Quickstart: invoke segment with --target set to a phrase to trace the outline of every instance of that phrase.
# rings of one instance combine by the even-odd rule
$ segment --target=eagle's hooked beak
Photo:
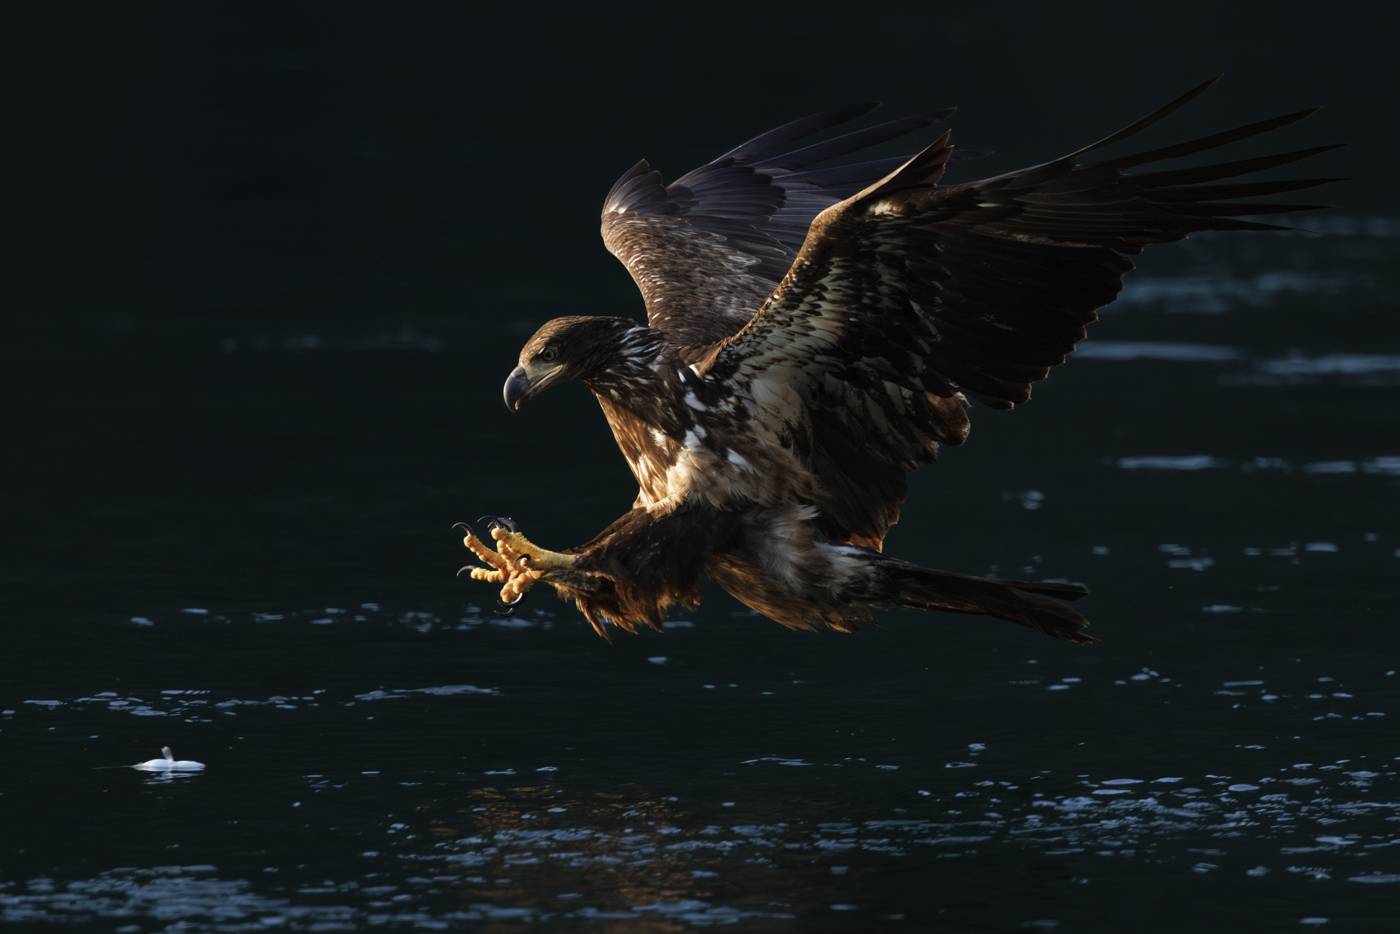
[[[565,367],[561,364],[542,372],[533,372],[525,366],[517,366],[509,375],[503,387],[503,396],[506,407],[512,411],[518,411],[525,400],[541,391],[556,379]]]

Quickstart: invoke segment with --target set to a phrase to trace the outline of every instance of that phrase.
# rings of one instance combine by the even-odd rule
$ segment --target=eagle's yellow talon
[[[509,564],[503,557],[489,547],[472,533],[468,532],[463,541],[465,546],[478,558],[498,571],[503,573],[509,571]]]
[[[470,579],[491,583],[501,583],[500,601],[507,606],[517,604],[539,580],[543,579],[550,570],[568,567],[576,560],[575,556],[548,551],[533,544],[522,534],[498,525],[491,530],[490,535],[496,546],[494,550],[470,531],[464,538],[464,544],[477,558],[490,567],[472,568]]]

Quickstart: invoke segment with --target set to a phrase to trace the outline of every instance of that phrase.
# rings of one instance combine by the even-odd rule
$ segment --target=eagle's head
[[[554,319],[542,326],[526,343],[520,353],[517,366],[507,378],[503,391],[504,402],[511,411],[518,411],[525,401],[551,386],[564,381],[583,381],[592,384],[604,381],[646,351],[649,360],[652,341],[640,339],[654,332],[627,318],[586,316],[568,316]]]

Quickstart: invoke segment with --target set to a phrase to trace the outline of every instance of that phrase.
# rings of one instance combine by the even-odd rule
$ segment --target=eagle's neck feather
[[[683,400],[688,392],[694,400],[699,377],[688,368],[660,333],[649,328],[636,327],[619,336],[611,346],[607,365],[594,370],[584,381],[598,399],[620,449],[639,484],[638,506],[653,507],[674,497],[679,478],[675,472],[688,437],[695,437],[694,410],[687,408]]]
[[[660,331],[639,325],[630,328],[613,339],[602,356],[602,361],[583,381],[600,400],[606,399],[616,406],[651,424],[665,429],[663,416],[668,407],[672,384],[676,381],[674,370],[678,363]]]

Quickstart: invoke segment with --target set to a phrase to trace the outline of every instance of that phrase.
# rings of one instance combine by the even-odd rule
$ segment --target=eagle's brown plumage
[[[514,598],[539,579],[574,601],[601,634],[605,619],[628,629],[659,625],[669,606],[698,602],[699,580],[707,575],[748,606],[789,627],[853,630],[878,607],[911,607],[996,616],[1075,642],[1087,642],[1084,617],[1065,603],[1088,592],[1074,585],[984,579],[925,569],[882,554],[885,535],[898,518],[908,473],[969,434],[968,405],[1011,408],[1072,351],[1146,245],[1184,238],[1194,231],[1278,229],[1245,216],[1304,210],[1311,206],[1239,200],[1318,186],[1329,179],[1237,182],[1241,176],[1306,158],[1331,146],[1189,168],[1160,169],[1153,164],[1206,151],[1289,125],[1311,112],[1294,113],[1164,148],[1107,158],[1095,156],[1157,122],[1205,90],[1207,82],[1123,130],[1057,160],[980,181],[942,186],[953,149],[948,132],[912,158],[820,165],[939,121],[949,112],[888,122],[833,136],[831,130],[871,110],[869,105],[803,118],[761,135],[667,185],[642,161],[621,178],[604,201],[603,240],[628,268],[647,302],[648,325],[623,318],[573,317],[548,322],[526,345],[505,392],[512,408],[553,382],[580,379],[593,391],[640,486],[634,508],[589,543],[561,554],[540,550],[516,533],[497,532],[499,555],[469,536],[469,545],[496,569],[473,574],[506,584],[502,594]]]

